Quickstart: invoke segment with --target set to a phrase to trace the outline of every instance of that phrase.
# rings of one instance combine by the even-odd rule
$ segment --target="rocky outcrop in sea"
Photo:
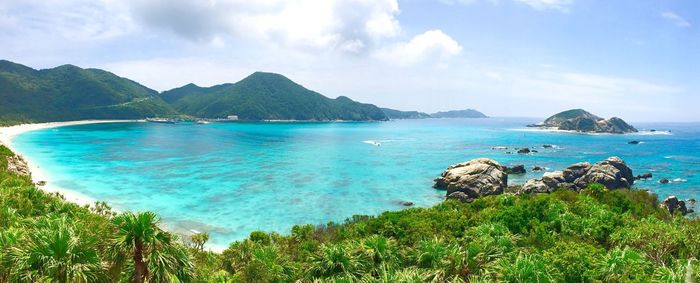
[[[554,115],[550,117],[543,122],[527,126],[532,127],[539,127],[554,128],[560,130],[597,133],[610,133],[619,134],[637,132],[638,130],[620,118],[614,117],[607,119],[602,118],[582,109],[572,109]]]
[[[691,209],[687,208],[686,204],[684,201],[680,200],[675,196],[669,196],[664,200],[662,204],[666,207],[671,215],[672,215],[677,212],[683,215],[686,215],[695,212]]]
[[[593,183],[599,183],[610,189],[630,188],[633,184],[635,178],[632,171],[623,160],[617,157],[611,157],[594,164],[583,162],[574,164],[563,170],[545,173],[542,178],[528,180],[524,185],[517,187],[513,192],[517,194],[548,193],[560,188],[566,188],[578,191]],[[508,188],[507,179],[508,172],[512,170],[491,159],[485,158],[481,158],[449,166],[435,181],[434,188],[447,190],[446,195],[447,199],[458,199],[464,202],[469,202],[481,196],[502,194]]]
[[[586,162],[577,163],[572,165],[561,171],[548,172],[540,179],[532,179],[526,182],[521,188],[519,193],[547,193],[559,188],[567,188],[575,190],[581,190],[591,183],[599,183],[610,189],[627,188],[632,186],[635,178],[631,169],[627,166],[623,160],[617,157],[611,157],[603,161],[593,164]]]
[[[464,202],[469,202],[476,198],[483,196],[502,194],[507,186],[507,176],[506,169],[496,161],[486,158],[480,158],[450,166],[435,181],[434,188],[447,190],[446,195],[448,199],[458,199]]]

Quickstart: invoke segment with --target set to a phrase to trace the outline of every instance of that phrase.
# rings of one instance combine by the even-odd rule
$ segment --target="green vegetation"
[[[552,125],[556,124],[557,125],[567,120],[578,118],[580,117],[585,118],[589,118],[597,121],[602,119],[602,118],[593,114],[582,109],[570,109],[572,110],[567,110],[556,114],[546,119],[544,123],[548,125],[552,124]]]
[[[95,119],[132,119],[159,116],[168,116],[176,114],[174,110],[157,96],[157,92],[132,81],[98,69],[84,69],[70,65],[64,65],[52,69],[36,70],[4,60],[0,60],[0,115],[1,125],[14,124],[28,122],[38,122]]]
[[[270,73],[257,72],[234,84],[224,84],[206,88],[201,87],[191,84],[162,93],[161,97],[181,113],[197,117],[208,118],[224,118],[229,115],[236,115],[243,120],[314,120],[321,121],[344,120],[358,121],[371,120],[387,120],[386,116],[382,110],[372,104],[363,104],[342,96],[335,99],[331,99],[295,83],[282,75]]]
[[[286,236],[255,231],[245,240],[235,242],[221,254],[200,250],[209,237],[199,233],[188,243],[159,228],[157,215],[150,213],[114,213],[104,202],[88,208],[72,204],[55,195],[42,192],[32,184],[30,178],[8,173],[6,157],[13,154],[0,145],[0,282],[296,282],[429,282],[686,282],[700,279],[700,220],[671,215],[660,207],[655,196],[639,190],[609,190],[595,183],[581,193],[562,189],[550,194],[523,196],[502,195],[480,198],[471,203],[447,201],[430,208],[412,208],[395,212],[387,212],[375,217],[356,215],[342,224],[296,225]]]
[[[7,157],[13,154],[6,148],[0,145],[0,282],[129,282],[168,282],[178,280],[186,282],[193,278],[193,268],[187,249],[177,242],[177,237],[160,229],[157,225],[157,216],[151,213],[124,213],[111,217],[114,213],[103,202],[90,209],[67,202],[57,195],[44,193],[34,186],[29,177],[14,175],[7,171]]]
[[[421,119],[428,118],[432,117],[429,114],[421,112],[415,111],[403,111],[386,108],[380,108],[389,119]]]
[[[140,119],[150,117],[166,117],[193,116],[201,118],[225,118],[229,115],[238,115],[241,120],[309,120],[322,121],[345,120],[353,121],[388,120],[383,111],[374,105],[360,103],[343,96],[332,99],[305,88],[278,74],[257,72],[235,84],[226,84],[205,88],[191,84],[159,94],[155,91],[130,80],[99,69],[83,69],[69,64],[50,69],[37,70],[5,60],[0,61],[0,127],[22,123],[98,119]]]
[[[431,114],[429,115],[433,118],[488,118],[488,116],[476,110],[472,109],[467,109],[465,110],[455,110],[443,112],[439,112]]]

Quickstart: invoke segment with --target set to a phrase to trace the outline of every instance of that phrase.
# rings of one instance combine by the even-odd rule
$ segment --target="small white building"
[[[236,115],[228,115],[227,118],[227,120],[238,120],[238,116]]]

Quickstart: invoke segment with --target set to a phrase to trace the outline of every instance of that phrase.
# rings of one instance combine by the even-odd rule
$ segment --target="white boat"
[[[199,124],[210,124],[210,122],[205,120],[197,120],[196,123]]]

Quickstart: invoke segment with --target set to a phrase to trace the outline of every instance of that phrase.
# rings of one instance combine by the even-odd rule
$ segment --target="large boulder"
[[[516,166],[508,167],[504,167],[507,174],[526,174],[526,170],[524,165],[514,165]]]
[[[612,157],[592,165],[587,162],[583,162],[574,164],[561,171],[546,172],[541,179],[534,179],[530,180],[523,185],[517,193],[521,194],[526,193],[548,193],[560,188],[566,188],[575,190],[579,190],[583,189],[591,183],[599,183],[604,185],[609,189],[630,188],[634,181],[634,177],[630,168],[619,157]]]
[[[676,212],[680,212],[683,215],[690,213],[694,212],[693,211],[692,209],[688,209],[684,201],[680,201],[676,196],[669,196],[663,201],[663,205],[667,208],[670,214],[672,215]]]
[[[450,198],[456,198],[466,202],[482,196],[502,194],[507,185],[507,175],[504,167],[494,160],[486,158],[479,158],[470,161],[449,166],[435,181],[434,188],[447,190],[446,195]]]
[[[532,194],[549,193],[553,191],[556,187],[551,186],[546,184],[542,179],[530,179],[522,186],[516,191],[516,194]]]
[[[587,162],[580,162],[572,165],[571,165],[562,171],[563,179],[564,177],[564,182],[573,183],[574,181],[582,176],[591,169],[592,165],[591,163]]]
[[[30,173],[28,165],[26,161],[20,155],[17,155],[13,156],[8,156],[7,159],[7,170],[12,173],[19,175],[27,176],[31,174]]]
[[[627,166],[623,160],[618,157],[611,157],[594,165],[581,177],[577,178],[574,183],[579,188],[583,188],[592,183],[599,183],[605,186],[609,189],[630,188],[634,182],[634,176],[631,169]]]

